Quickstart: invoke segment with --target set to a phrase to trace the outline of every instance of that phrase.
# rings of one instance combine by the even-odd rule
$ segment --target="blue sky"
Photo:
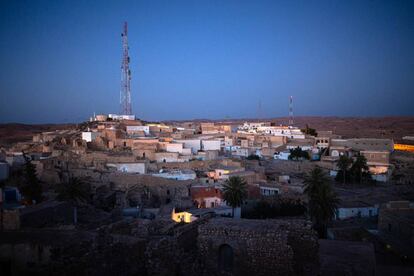
[[[0,122],[47,123],[78,122],[86,119],[94,113],[119,113],[121,35],[123,22],[128,20],[132,78],[132,91],[133,111],[138,117],[148,120],[210,118],[208,119],[287,116],[289,94],[294,96],[294,111],[295,115],[355,116],[414,115],[414,1],[148,1],[3,1],[0,6]]]

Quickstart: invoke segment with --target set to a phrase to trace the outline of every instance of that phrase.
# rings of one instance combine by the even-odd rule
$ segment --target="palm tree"
[[[346,173],[351,165],[352,165],[352,159],[347,157],[346,155],[341,155],[338,161],[337,160],[337,165],[341,172],[342,172],[343,178],[343,182],[345,185],[346,179]]]
[[[233,176],[226,180],[226,181],[223,187],[223,197],[227,204],[231,206],[232,208],[232,215],[234,218],[234,209],[242,205],[244,199],[247,198],[247,185],[246,181],[242,178],[238,176]]]
[[[67,201],[72,203],[76,205],[89,201],[91,191],[89,183],[86,183],[83,179],[75,177],[70,177],[67,181],[59,185],[57,190],[58,194],[57,198],[58,200]]]
[[[364,155],[359,154],[357,157],[351,168],[351,171],[355,179],[361,183],[362,183],[363,178],[367,177],[370,175],[369,172],[369,168],[367,164],[367,160]]]
[[[317,230],[320,237],[325,237],[326,233],[327,224],[334,216],[336,212],[339,201],[329,182],[329,180],[324,172],[320,168],[316,167],[306,176],[304,181],[305,185],[305,189],[304,191],[307,195],[309,200],[308,207],[308,211],[311,218],[313,222],[315,230]]]
[[[315,129],[312,128],[311,129],[307,123],[305,129],[300,130],[306,134],[308,134],[316,137],[317,135],[317,133]]]

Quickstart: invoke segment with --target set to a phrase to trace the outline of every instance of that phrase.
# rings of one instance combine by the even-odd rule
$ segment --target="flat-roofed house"
[[[197,206],[199,208],[213,208],[219,206],[224,206],[226,205],[223,199],[222,191],[217,187],[215,186],[205,186],[202,185],[198,186],[192,186],[190,189],[191,197],[193,201]]]
[[[181,143],[168,143],[170,144],[166,144],[166,150],[167,152],[171,152],[182,153],[183,149],[183,144]]]
[[[210,140],[203,140],[201,141],[202,145],[202,150],[220,150],[221,148],[221,140],[217,139],[212,139]]]
[[[185,148],[189,148],[193,154],[197,154],[198,151],[201,150],[201,140],[199,139],[181,139],[179,140],[174,140],[178,143],[182,143],[184,147]]]
[[[149,126],[135,126],[137,125],[129,126],[130,125],[126,126],[126,132],[129,134],[141,133],[142,132],[146,134],[144,135],[148,135],[150,134],[150,130]]]

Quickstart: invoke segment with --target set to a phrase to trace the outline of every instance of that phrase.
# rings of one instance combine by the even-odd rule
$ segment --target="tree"
[[[31,162],[30,158],[28,157],[24,154],[25,162],[23,170],[23,177],[22,182],[19,188],[27,201],[30,203],[33,203],[33,201],[38,202],[42,201],[42,187],[38,178],[37,179],[36,169],[35,165]]]
[[[339,201],[329,182],[329,180],[324,172],[320,168],[316,167],[306,176],[304,181],[305,185],[305,189],[304,191],[307,195],[309,200],[308,207],[308,211],[311,218],[313,222],[314,227],[318,232],[320,237],[325,237],[326,233],[327,224],[334,216],[336,212]]]
[[[256,160],[260,161],[260,157],[259,156],[255,154],[252,154],[250,155],[245,159],[250,160]]]
[[[354,180],[359,182],[362,183],[363,179],[368,179],[372,177],[370,177],[369,168],[365,156],[360,154],[361,155],[358,155],[350,170],[353,178]]]
[[[57,189],[58,194],[57,198],[58,200],[67,201],[72,203],[76,205],[87,202],[90,198],[91,190],[90,185],[82,179],[75,177],[70,177],[67,181],[59,185]]]
[[[226,180],[226,181],[223,187],[223,197],[227,204],[231,206],[232,208],[232,215],[234,218],[234,209],[242,205],[244,199],[247,198],[247,185],[246,181],[242,178],[238,176],[233,176]]]
[[[274,197],[270,199],[263,199],[257,202],[253,209],[243,214],[245,218],[254,219],[269,219],[269,218],[301,216],[305,214],[306,210],[305,206],[299,199],[295,199]]]
[[[337,165],[342,174],[343,178],[343,182],[345,185],[346,181],[346,175],[349,168],[352,164],[353,160],[345,155],[341,155],[338,161],[337,160]]]
[[[305,129],[302,129],[300,130],[306,134],[311,135],[316,137],[317,135],[317,133],[315,129],[312,128],[311,129],[307,123]]]
[[[289,159],[292,160],[308,159],[307,160],[310,158],[308,152],[304,151],[299,147],[294,148],[296,149],[290,149],[290,152]]]

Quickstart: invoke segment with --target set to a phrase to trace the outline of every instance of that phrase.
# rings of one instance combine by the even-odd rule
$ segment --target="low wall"
[[[307,221],[298,219],[274,220],[244,220],[226,219],[223,218],[219,219],[213,219],[209,222],[199,227],[198,245],[201,256],[205,263],[207,273],[213,275],[287,275],[302,274],[313,275],[312,271],[317,271],[318,261],[318,243],[316,235],[311,228],[311,224]],[[223,257],[229,263],[225,264],[220,261]],[[227,248],[227,253],[221,253],[223,248]]]

